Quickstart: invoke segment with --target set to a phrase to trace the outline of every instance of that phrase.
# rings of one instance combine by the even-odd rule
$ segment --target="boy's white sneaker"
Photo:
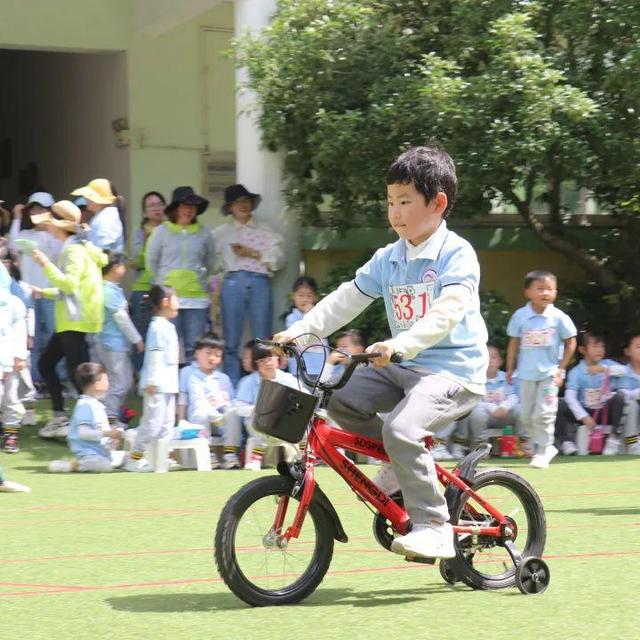
[[[575,455],[578,451],[576,444],[572,441],[569,440],[562,442],[561,447],[562,454],[566,456],[570,456]]]
[[[400,491],[400,486],[396,475],[390,463],[382,463],[379,470],[377,472],[371,479],[382,491],[388,495],[392,495]]]
[[[35,410],[33,409],[27,409],[22,419],[21,424],[24,426],[34,426],[37,424]]]
[[[67,460],[53,460],[49,462],[47,469],[51,473],[69,473],[73,471],[73,466],[71,461]]]
[[[548,446],[543,454],[536,454],[532,459],[530,463],[530,467],[541,469],[547,469],[551,461],[558,453],[558,451],[556,447],[552,445]]]
[[[128,457],[125,462],[123,467],[125,471],[131,472],[142,473],[147,473],[155,471],[153,467],[149,462],[143,458],[137,459],[133,459]]]
[[[463,458],[467,455],[467,449],[462,444],[454,442],[451,446],[450,452],[452,459],[459,460]]]
[[[31,488],[25,485],[22,485],[18,483],[7,480],[0,483],[0,493],[16,493],[20,492],[27,493],[31,492]]]
[[[620,452],[621,444],[620,439],[612,434],[607,437],[607,438],[603,452],[603,455],[611,456],[616,455]]]
[[[46,439],[62,438],[66,438],[68,434],[68,418],[65,416],[60,416],[52,418],[38,432],[39,437]]]
[[[434,523],[430,524],[416,524],[408,534],[394,539],[391,546],[393,552],[409,558],[417,557],[436,558],[452,558],[456,555],[455,551],[452,526],[448,523]]]
[[[436,443],[431,450],[431,454],[434,460],[437,461],[453,460],[453,457],[447,448],[445,444],[441,443]]]

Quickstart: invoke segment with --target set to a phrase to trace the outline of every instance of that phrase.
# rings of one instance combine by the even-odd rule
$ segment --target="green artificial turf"
[[[20,454],[0,456],[7,478],[31,486],[32,494],[0,494],[0,639],[99,639],[288,638],[453,638],[613,638],[636,637],[640,623],[640,459],[628,457],[557,460],[547,471],[530,470],[522,461],[505,464],[530,480],[542,496],[548,519],[548,542],[545,554],[552,572],[551,586],[543,596],[524,596],[516,589],[482,592],[443,583],[437,568],[409,563],[379,547],[371,534],[372,515],[329,468],[318,469],[319,482],[335,504],[351,541],[345,545],[337,543],[331,568],[318,590],[302,604],[283,608],[252,609],[235,598],[219,579],[212,557],[213,536],[219,512],[229,496],[258,473],[245,471],[175,472],[167,474],[47,475],[46,461],[66,454],[64,445],[38,440],[35,428],[23,428]],[[506,463],[496,459],[483,466]]]

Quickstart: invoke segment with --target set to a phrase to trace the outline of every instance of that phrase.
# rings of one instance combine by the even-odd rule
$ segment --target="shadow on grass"
[[[640,515],[640,506],[632,506],[628,507],[597,507],[573,509],[545,509],[546,512],[556,513],[581,514],[586,514],[609,517],[613,516],[632,515],[630,516]]]
[[[165,612],[195,612],[245,609],[249,606],[231,593],[198,593],[194,594],[151,594],[106,598],[107,604],[116,610],[138,613]],[[430,594],[468,589],[461,586],[435,585],[429,588],[365,591],[359,591],[351,589],[320,589],[299,605],[304,607],[325,606],[346,606],[367,608],[403,604],[426,600]]]

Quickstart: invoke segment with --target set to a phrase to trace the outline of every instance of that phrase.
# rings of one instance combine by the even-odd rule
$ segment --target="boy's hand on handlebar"
[[[391,364],[391,358],[394,356],[395,352],[391,346],[384,342],[378,342],[366,348],[366,353],[381,353],[380,357],[375,358],[371,360],[372,363],[375,368],[382,368]]]

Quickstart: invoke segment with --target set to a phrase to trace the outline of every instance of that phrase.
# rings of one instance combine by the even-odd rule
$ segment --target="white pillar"
[[[257,113],[247,114],[246,108],[255,106],[256,96],[251,91],[237,92],[236,111],[236,144],[237,180],[251,191],[262,194],[262,202],[255,215],[255,219],[265,221],[284,237],[284,245],[287,259],[284,267],[274,278],[274,331],[282,327],[276,318],[286,310],[287,296],[294,281],[299,274],[301,254],[301,230],[296,213],[287,209],[282,194],[282,156],[262,149],[260,131],[256,121]],[[239,36],[248,30],[255,32],[267,25],[276,7],[276,0],[235,0],[235,35]],[[236,81],[238,88],[246,81],[247,73],[245,69],[238,69],[236,73]]]

